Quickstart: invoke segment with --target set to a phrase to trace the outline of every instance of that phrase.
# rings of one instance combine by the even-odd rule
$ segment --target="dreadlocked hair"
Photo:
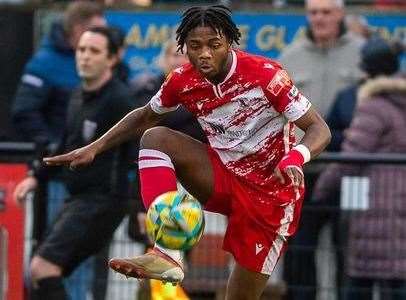
[[[182,20],[176,32],[176,38],[179,52],[180,50],[183,54],[183,50],[188,33],[195,28],[199,26],[206,26],[210,27],[215,31],[224,36],[229,40],[232,45],[233,42],[239,45],[239,41],[241,34],[235,23],[231,20],[231,10],[227,7],[223,5],[213,5],[211,6],[197,6],[187,9],[182,15]]]

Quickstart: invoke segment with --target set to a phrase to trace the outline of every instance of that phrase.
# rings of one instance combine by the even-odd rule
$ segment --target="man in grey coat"
[[[310,98],[321,115],[325,116],[328,112],[330,108],[336,92],[354,82],[361,77],[361,72],[358,67],[360,60],[359,50],[363,43],[363,39],[346,30],[344,22],[345,13],[343,0],[306,0],[306,7],[307,18],[309,26],[306,29],[305,33],[286,48],[281,54],[279,60],[288,71],[298,87],[306,96]]]
[[[359,68],[360,56],[360,49],[364,41],[359,37],[347,31],[344,22],[345,13],[343,0],[306,0],[306,10],[308,25],[303,35],[298,38],[282,52],[279,60],[289,73],[297,86],[305,96],[310,98],[315,107],[324,118],[330,110],[337,92],[347,86],[355,83],[361,78],[362,74]],[[306,168],[306,186],[307,194],[304,203],[305,208],[302,215],[301,227],[296,236],[291,242],[292,246],[286,255],[290,258],[285,260],[285,279],[290,286],[288,299],[316,299],[316,282],[315,251],[317,244],[319,231],[327,221],[337,220],[339,216],[313,209],[310,199],[313,185],[319,174],[318,168]],[[334,208],[336,207],[336,203],[327,203]],[[341,276],[337,273],[338,282]]]

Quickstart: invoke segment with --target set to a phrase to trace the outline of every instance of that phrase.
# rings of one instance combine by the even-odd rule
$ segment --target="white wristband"
[[[303,157],[305,163],[309,162],[311,158],[311,154],[309,149],[303,144],[299,144],[292,148],[294,149],[301,153]]]

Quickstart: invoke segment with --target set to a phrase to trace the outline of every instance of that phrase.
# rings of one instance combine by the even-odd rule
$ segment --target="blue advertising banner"
[[[110,11],[105,14],[109,24],[119,27],[125,31],[128,48],[125,58],[129,65],[133,75],[153,65],[156,58],[159,54],[162,44],[172,37],[180,20],[180,14],[173,12],[168,13],[146,12],[142,13]],[[241,44],[240,48],[256,54],[262,55],[273,58],[277,58],[281,50],[299,36],[304,33],[306,22],[305,16],[301,14],[265,14],[243,13],[234,13],[233,18],[239,27],[242,33]],[[385,37],[395,37],[404,40],[406,39],[406,15],[368,15],[367,18],[369,24],[374,27]]]

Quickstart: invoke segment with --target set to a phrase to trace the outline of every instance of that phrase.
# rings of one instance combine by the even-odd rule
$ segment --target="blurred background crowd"
[[[125,280],[107,270],[106,261],[110,256],[126,256],[144,251],[150,246],[143,224],[145,216],[140,199],[136,164],[131,162],[137,155],[138,141],[108,155],[92,171],[71,175],[60,169],[44,170],[38,161],[40,157],[75,148],[94,139],[131,109],[145,105],[156,92],[170,72],[187,61],[186,55],[179,52],[173,36],[181,11],[190,5],[207,4],[222,4],[234,9],[234,18],[242,33],[241,49],[278,60],[290,74],[295,84],[320,112],[331,128],[333,139],[327,150],[333,158],[311,163],[305,168],[307,191],[300,229],[271,279],[264,299],[406,299],[406,155],[406,130],[406,0],[245,0],[196,1],[154,0],[54,1],[0,0],[0,162],[6,166],[24,143],[31,143],[34,150],[20,161],[28,166],[29,173],[16,182],[16,197],[20,205],[28,198],[31,205],[26,205],[25,244],[29,244],[20,258],[25,270],[20,276],[25,284],[21,294],[10,296],[5,273],[10,272],[10,262],[1,256],[7,251],[1,230],[7,211],[0,208],[0,300],[49,299],[49,294],[36,295],[30,291],[30,277],[42,277],[53,272],[43,262],[30,259],[35,251],[46,251],[45,237],[51,236],[53,243],[58,243],[58,235],[65,234],[58,226],[58,220],[67,217],[73,202],[85,204],[75,209],[91,211],[99,200],[108,212],[99,223],[85,224],[83,229],[96,228],[89,235],[95,246],[85,250],[80,244],[61,259],[69,265],[69,271],[62,274],[68,298],[75,299],[222,299],[231,260],[221,249],[221,238],[226,220],[216,215],[206,215],[206,233],[198,247],[187,253],[187,274],[182,291],[152,284]],[[108,42],[106,58],[98,61],[95,54],[83,59],[82,33],[95,27],[102,31]],[[179,109],[161,124],[180,131],[207,142],[196,120],[185,110]],[[117,175],[125,178],[116,183]],[[99,28],[108,26],[108,33]],[[345,154],[353,159],[345,161]]]

